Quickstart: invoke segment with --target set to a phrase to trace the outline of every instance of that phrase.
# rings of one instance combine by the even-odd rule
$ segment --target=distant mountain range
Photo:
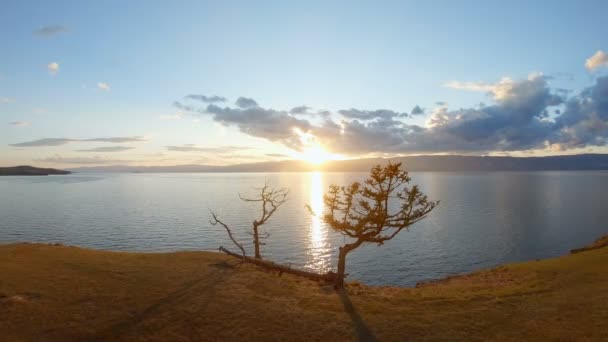
[[[16,166],[14,167],[0,167],[0,176],[14,176],[18,175],[33,176],[61,175],[70,174],[70,171],[66,171],[49,168],[39,168],[31,166]]]
[[[389,160],[396,162],[402,162],[405,169],[413,172],[429,171],[465,172],[486,171],[532,171],[587,170],[608,170],[608,154],[582,154],[573,155],[538,157],[502,157],[447,155],[419,156],[400,157],[387,159],[377,158],[330,161],[320,165],[315,165],[302,161],[295,160],[241,164],[222,166],[193,165],[157,166],[131,166],[121,165],[72,168],[73,172],[115,172],[126,173],[187,172],[307,172],[311,171],[350,172],[368,171],[373,165],[385,163]]]

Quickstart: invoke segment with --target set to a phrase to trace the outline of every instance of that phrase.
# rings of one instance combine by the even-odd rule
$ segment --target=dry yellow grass
[[[152,340],[156,341],[185,340],[349,340],[372,338],[389,340],[608,340],[608,247],[559,258],[511,265],[410,288],[384,288],[350,285],[346,293],[338,294],[329,287],[288,275],[279,276],[248,265],[237,265],[237,261],[223,255],[208,252],[152,253],[120,253],[38,244],[0,245],[0,341],[87,340]]]

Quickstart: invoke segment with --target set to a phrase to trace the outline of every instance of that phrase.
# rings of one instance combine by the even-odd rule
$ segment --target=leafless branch
[[[215,225],[219,224],[224,227],[233,243],[241,250],[243,256],[246,256],[246,252],[243,246],[234,238],[230,229],[226,224],[217,218],[216,214],[212,211],[210,209],[210,213],[212,216],[212,220],[208,221],[211,222],[209,223],[215,226]]]

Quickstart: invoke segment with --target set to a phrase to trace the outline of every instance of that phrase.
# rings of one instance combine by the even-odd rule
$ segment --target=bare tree
[[[426,195],[422,194],[417,185],[409,186],[411,179],[406,171],[401,169],[401,163],[393,163],[389,162],[385,167],[378,165],[372,168],[369,176],[363,183],[355,182],[345,187],[331,185],[329,191],[324,197],[326,212],[323,216],[323,220],[333,229],[350,238],[352,242],[347,243],[339,248],[339,257],[335,288],[342,288],[344,284],[346,261],[347,254],[365,243],[373,243],[380,245],[396,236],[400,232],[426,217],[436,207],[439,202],[429,201]]]
[[[259,196],[252,198],[248,198],[242,197],[239,193],[239,198],[246,202],[257,202],[261,203],[261,217],[253,221],[251,234],[253,238],[254,250],[254,255],[256,259],[261,259],[260,246],[265,244],[261,240],[269,237],[269,233],[263,233],[260,231],[260,227],[265,224],[281,205],[287,202],[288,190],[283,188],[275,189],[266,182],[263,187],[259,189]],[[221,224],[225,228],[230,238],[241,251],[243,256],[246,256],[244,247],[233,237],[232,232],[228,226],[216,217],[218,216],[211,210],[212,220],[209,221],[213,225]]]
[[[287,201],[288,189],[280,188],[282,189],[276,189],[272,187],[267,183],[260,189],[260,196],[253,198],[247,198],[243,197],[239,194],[240,199],[247,202],[261,202],[262,214],[260,218],[253,221],[252,226],[252,232],[254,247],[254,255],[256,259],[261,259],[260,246],[265,244],[261,240],[269,237],[268,232],[261,236],[259,229],[259,227],[266,223],[279,207]]]

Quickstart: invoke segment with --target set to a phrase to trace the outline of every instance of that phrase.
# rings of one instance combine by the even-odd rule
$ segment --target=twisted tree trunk
[[[344,287],[344,279],[346,275],[345,271],[346,267],[346,257],[349,252],[355,249],[360,246],[363,242],[363,240],[357,240],[355,243],[347,244],[339,248],[339,252],[338,267],[336,276],[335,287],[336,289],[340,289]]]

